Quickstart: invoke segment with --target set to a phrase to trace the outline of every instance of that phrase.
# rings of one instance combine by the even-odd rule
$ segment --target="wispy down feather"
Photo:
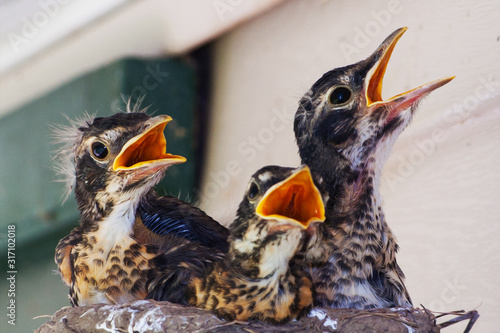
[[[139,97],[134,104],[133,106],[132,103],[131,98],[130,96],[126,102],[126,112],[129,113],[137,113],[146,112],[149,108],[149,106],[143,107],[141,105],[144,100],[145,96],[141,96],[143,97]],[[124,102],[125,102],[125,98],[123,97],[124,98]]]
[[[52,133],[53,143],[59,146],[52,158],[54,162],[54,169],[59,177],[56,181],[65,183],[65,190],[63,196],[63,201],[64,203],[74,188],[76,180],[75,164],[76,150],[78,145],[82,139],[83,133],[82,129],[91,125],[95,116],[85,112],[81,118],[71,119],[64,114],[70,125],[52,125]]]

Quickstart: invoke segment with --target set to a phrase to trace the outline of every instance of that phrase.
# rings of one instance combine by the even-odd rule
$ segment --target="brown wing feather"
[[[66,236],[60,240],[56,248],[55,255],[55,262],[58,267],[59,272],[63,281],[66,285],[71,286],[73,278],[73,265],[71,261],[71,252],[74,246],[80,242],[82,236],[81,232],[80,227],[76,227]]]

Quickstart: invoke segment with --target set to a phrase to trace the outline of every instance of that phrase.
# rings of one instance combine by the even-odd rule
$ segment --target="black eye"
[[[260,189],[258,184],[252,181],[247,192],[247,195],[249,199],[255,199],[258,195],[260,193]]]
[[[92,154],[98,159],[105,159],[108,155],[108,149],[104,143],[97,141],[92,144]]]
[[[351,97],[352,94],[350,89],[346,87],[337,87],[332,90],[329,97],[329,102],[333,105],[338,105],[343,104],[349,101]]]

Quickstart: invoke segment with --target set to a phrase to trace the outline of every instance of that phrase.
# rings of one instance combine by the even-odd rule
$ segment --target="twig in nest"
[[[244,330],[250,333],[256,333],[256,332],[252,330],[247,328],[243,328]]]
[[[359,318],[365,317],[378,316],[388,318],[395,321],[400,322],[409,326],[414,327],[418,327],[417,323],[410,321],[407,320],[396,313],[381,313],[377,312],[363,313],[358,312],[351,315],[340,317],[339,318],[341,321],[346,319]]]
[[[473,310],[466,312],[463,310],[459,310],[457,311],[453,311],[445,313],[443,312],[434,312],[440,314],[436,318],[443,317],[449,315],[453,315],[458,316],[445,322],[437,324],[437,327],[440,329],[444,328],[467,319],[470,321],[463,333],[469,333],[477,320],[480,316],[477,310]],[[425,308],[421,303],[420,305],[425,309]]]
[[[51,315],[41,315],[33,317],[33,320],[41,318],[50,318],[53,316]]]
[[[203,328],[203,330],[201,331],[196,331],[199,332],[203,332],[208,331],[222,327],[231,326],[235,324],[246,325],[247,325],[250,323],[246,321],[242,321],[234,320],[234,321],[223,323],[224,324],[215,325],[211,327],[207,328]],[[248,332],[252,332],[254,331],[250,331]],[[244,329],[246,330],[245,327]]]

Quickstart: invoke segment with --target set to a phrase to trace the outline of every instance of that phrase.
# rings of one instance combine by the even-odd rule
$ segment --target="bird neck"
[[[81,224],[83,233],[95,236],[97,240],[103,244],[104,250],[111,250],[115,245],[132,240],[134,232],[134,225],[136,221],[136,212],[142,197],[141,195],[134,195],[134,193],[123,193],[118,196],[110,195],[107,191],[96,195],[93,200],[89,200],[85,197],[77,196],[77,200],[81,215],[80,224]]]
[[[289,262],[295,254],[302,238],[302,232],[298,229],[293,229],[285,232],[287,235],[280,240],[274,240],[266,244],[263,249],[258,263],[259,271],[258,277],[261,278],[273,275],[280,276],[286,273],[289,267]]]
[[[295,254],[302,240],[302,232],[298,229],[290,229],[279,235],[279,239],[273,236],[269,236],[263,241],[251,238],[252,239],[241,239],[231,242],[231,247],[228,255],[230,259],[232,267],[237,267],[250,278],[254,279],[258,279],[274,277],[275,278],[286,273],[288,269],[288,263]]]
[[[355,180],[346,184],[342,197],[337,203],[336,209],[329,218],[331,224],[339,238],[335,237],[334,244],[345,251],[341,254],[342,261],[361,268],[356,273],[358,278],[369,278],[373,273],[373,263],[380,262],[385,264],[393,263],[397,250],[397,246],[391,231],[387,226],[382,206],[382,201],[378,186],[379,176],[376,169],[368,167],[358,171]]]
[[[384,218],[384,215],[382,209],[382,200],[379,188],[380,176],[377,172],[377,170],[368,166],[366,168],[356,171],[354,179],[351,181],[346,183],[343,194],[336,204],[337,204],[336,212],[337,211],[344,215],[355,215],[358,222],[363,223],[367,220],[380,224]]]
[[[126,244],[133,241],[134,227],[136,219],[136,213],[137,205],[129,202],[122,202],[114,207],[106,216],[99,219],[95,219],[91,221],[85,221],[84,233],[85,233],[89,236],[94,236],[98,243],[102,244],[101,248],[107,253],[117,245]]]
[[[329,194],[329,199],[326,205],[327,215],[334,216],[340,215],[344,216],[361,209],[373,211],[381,211],[381,197],[379,189],[382,168],[385,162],[385,154],[381,154],[379,150],[374,150],[360,162],[355,165],[347,158],[342,155],[342,153],[319,141],[312,141],[301,145],[301,151],[302,163],[307,164],[313,172],[321,175],[325,183],[326,188]],[[330,163],[325,163],[325,161],[333,161]]]

